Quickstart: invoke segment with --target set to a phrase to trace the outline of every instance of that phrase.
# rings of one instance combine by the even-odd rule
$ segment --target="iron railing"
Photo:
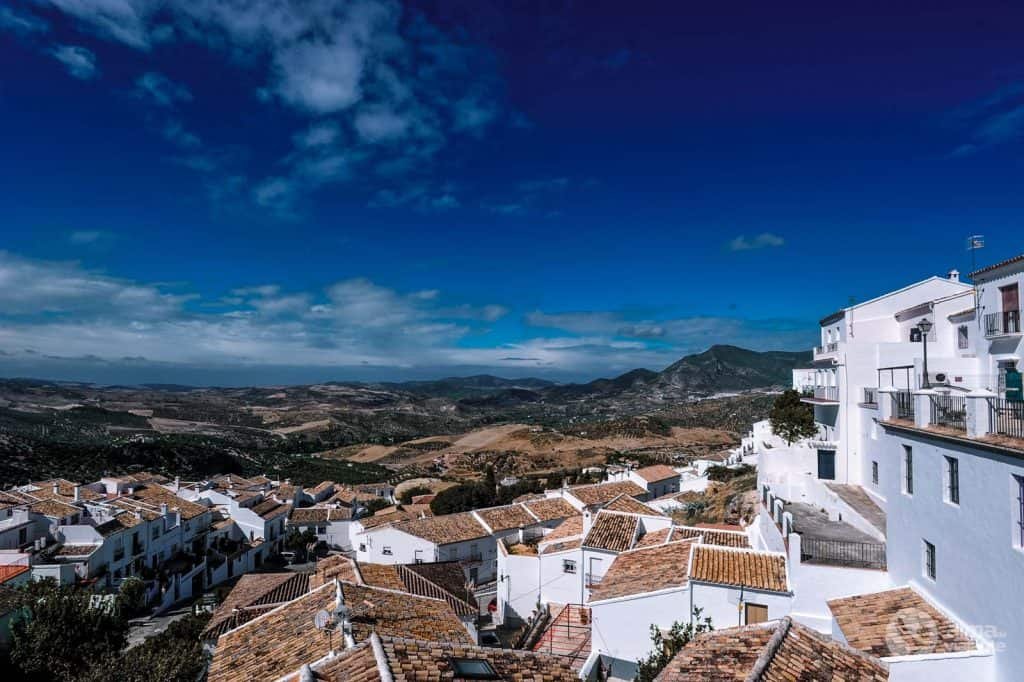
[[[600,584],[602,579],[603,575],[597,575],[587,571],[586,576],[586,583],[585,583],[587,587],[594,587]]]
[[[814,388],[814,399],[819,400],[838,401],[839,398],[837,386],[819,386]]]
[[[1024,439],[1024,402],[1010,401],[1003,399],[990,399],[990,407],[991,431],[997,434],[1020,439]]]
[[[914,395],[908,390],[901,390],[891,394],[893,395],[895,410],[895,418],[902,419],[913,421],[915,417],[914,404]]]
[[[815,355],[819,355],[836,352],[838,349],[838,342],[833,342],[824,345],[815,347]]]
[[[877,405],[877,388],[871,387],[865,387],[863,390],[863,404],[868,405]]]
[[[955,395],[936,395],[931,397],[931,423],[960,430],[966,430],[966,397]]]
[[[984,317],[985,336],[988,338],[996,336],[1021,333],[1021,328],[1020,309],[999,312],[987,314]]]
[[[801,538],[801,561],[806,563],[883,570],[887,570],[886,553],[886,548],[885,544],[822,539],[816,538]]]

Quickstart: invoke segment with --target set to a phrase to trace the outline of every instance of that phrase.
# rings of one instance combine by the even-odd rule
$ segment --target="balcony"
[[[967,414],[966,397],[962,395],[937,395],[931,397],[931,423],[937,425],[962,431],[966,431]]]
[[[839,400],[838,386],[815,386],[812,391],[804,391],[801,397],[802,401],[813,404],[837,404]]]
[[[1024,440],[1024,403],[1016,401],[1010,401],[1003,399],[993,399],[989,401],[990,407],[990,421],[992,433],[996,435],[1019,440]]]
[[[986,314],[984,317],[985,338],[991,338],[1012,335],[1017,335],[1021,334],[1021,330],[1020,309]]]
[[[813,355],[815,360],[820,358],[829,357],[838,352],[839,342],[831,342],[822,346],[818,346],[813,349]]]
[[[585,583],[587,588],[597,587],[602,581],[603,575],[597,575],[591,572],[587,572],[585,578],[586,582]]]
[[[877,408],[878,404],[878,389],[874,387],[864,387],[863,390],[861,405],[865,407],[873,408]]]
[[[915,420],[914,397],[910,390],[899,390],[893,393],[894,405],[894,418],[913,422]]]

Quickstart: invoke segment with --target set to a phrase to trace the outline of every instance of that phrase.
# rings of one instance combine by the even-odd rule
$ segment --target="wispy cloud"
[[[89,80],[99,76],[94,53],[83,47],[71,45],[57,45],[49,51],[51,55],[65,66],[69,74],[76,78],[83,80]]]
[[[72,245],[81,246],[93,246],[111,241],[112,236],[109,232],[102,230],[76,230],[68,233],[68,240]]]
[[[968,140],[956,146],[948,155],[953,158],[967,157],[993,147],[1004,145],[1024,138],[1024,83],[1012,83],[986,96],[950,112],[946,117],[946,123],[955,130],[966,133]]]
[[[740,235],[730,240],[727,244],[727,249],[731,251],[744,251],[761,249],[765,248],[782,247],[785,243],[785,239],[779,235],[769,232],[764,232],[749,238],[744,235]]]
[[[27,35],[37,33],[46,33],[49,29],[49,24],[44,20],[31,15],[19,13],[8,7],[0,7],[0,30],[7,30],[19,35]]]
[[[146,72],[137,78],[135,84],[135,95],[148,100],[162,107],[171,107],[180,102],[187,102],[193,99],[191,91],[184,85],[173,81],[158,72]]]

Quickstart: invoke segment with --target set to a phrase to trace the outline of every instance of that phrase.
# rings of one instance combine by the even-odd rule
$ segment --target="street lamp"
[[[930,384],[928,376],[927,353],[927,336],[934,324],[926,318],[924,318],[918,323],[918,327],[922,334],[923,352],[923,371],[924,375],[922,387],[924,389],[930,388]]]

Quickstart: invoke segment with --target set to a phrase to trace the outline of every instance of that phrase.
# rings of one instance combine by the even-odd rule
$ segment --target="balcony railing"
[[[991,430],[993,433],[1019,439],[1024,439],[1024,402],[1012,401],[1001,399],[990,399]]]
[[[988,338],[1021,333],[1021,328],[1020,309],[987,314],[984,316],[985,336]]]
[[[594,587],[600,584],[603,577],[603,575],[596,575],[590,572],[587,572],[585,578],[586,576],[586,587]]]
[[[908,390],[900,390],[893,393],[895,412],[895,418],[913,421],[915,418],[914,403],[913,394]]]
[[[878,397],[877,388],[871,387],[865,387],[863,390],[863,404],[877,406],[878,402]]]
[[[801,561],[805,563],[883,570],[887,569],[886,554],[886,546],[882,544],[877,544],[814,538],[802,538],[801,545]]]
[[[814,399],[818,400],[835,401],[839,401],[838,386],[819,386],[814,388]]]
[[[814,355],[822,355],[837,352],[838,350],[838,342],[832,342],[822,346],[818,346],[814,348]]]
[[[966,430],[966,397],[954,395],[936,395],[931,398],[931,423],[960,430]]]

